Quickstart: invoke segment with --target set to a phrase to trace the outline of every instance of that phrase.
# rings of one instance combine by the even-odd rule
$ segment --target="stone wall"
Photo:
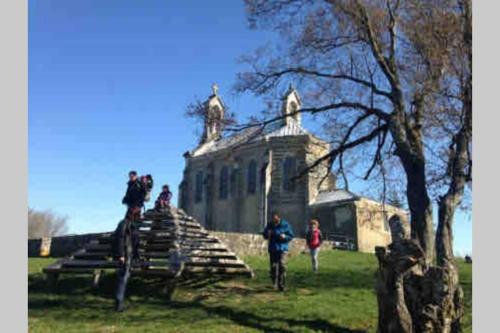
[[[259,234],[234,233],[230,232],[213,232],[212,234],[217,237],[228,246],[228,248],[239,256],[258,255],[267,255],[267,241]],[[51,238],[50,249],[48,252],[50,257],[62,257],[69,256],[78,250],[83,248],[88,242],[108,233],[96,233],[92,234],[88,234],[64,236]],[[40,257],[40,250],[42,243],[42,239],[30,239],[28,242],[28,257]],[[290,254],[295,255],[306,249],[305,240],[300,238],[296,238],[290,244]],[[331,242],[324,242],[322,247],[327,248],[331,248]]]
[[[405,229],[409,230],[410,226],[409,227],[407,212],[402,209],[389,205],[383,205],[378,202],[364,198],[362,198],[355,202],[356,207],[357,225],[357,247],[359,252],[368,252],[373,253],[376,246],[387,246],[392,242],[389,221],[394,216],[398,216],[402,223]]]
[[[96,239],[101,236],[107,233],[91,233],[89,234],[73,235],[54,237],[50,240],[50,248],[46,252],[47,256],[54,257],[63,257],[68,256],[80,249],[84,247],[89,242]],[[42,239],[28,239],[28,257],[40,257],[41,253]]]
[[[220,239],[234,252],[239,256],[256,255],[267,255],[267,241],[259,234],[234,233],[228,232],[213,232],[212,234]],[[305,239],[301,238],[295,238],[289,245],[289,251],[290,255],[296,255],[307,249]],[[322,249],[332,248],[331,242],[325,241],[322,245]]]

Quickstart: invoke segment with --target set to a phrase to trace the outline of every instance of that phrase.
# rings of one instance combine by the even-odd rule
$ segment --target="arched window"
[[[232,168],[231,170],[230,179],[230,193],[231,197],[236,197],[238,189],[237,188],[238,184],[237,179],[238,181],[238,171],[236,168]]]
[[[248,166],[247,173],[247,193],[250,194],[254,194],[256,191],[256,186],[257,168],[257,164],[255,160],[251,160]]]
[[[198,171],[196,175],[195,184],[195,202],[201,202],[203,198],[203,173],[202,171]]]
[[[291,179],[295,176],[296,170],[296,161],[294,157],[286,157],[283,163],[283,188],[285,191],[292,192],[295,190],[295,181]]]
[[[222,199],[226,199],[228,196],[228,186],[229,174],[229,170],[227,166],[223,166],[220,171],[219,191],[219,198]]]

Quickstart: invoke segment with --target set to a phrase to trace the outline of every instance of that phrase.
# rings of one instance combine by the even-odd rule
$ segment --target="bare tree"
[[[460,292],[457,269],[453,256],[452,227],[454,213],[471,181],[471,121],[472,117],[471,26],[470,0],[407,0],[328,0],[322,1],[300,0],[245,0],[251,27],[271,28],[279,32],[282,38],[278,50],[260,48],[255,54],[243,58],[251,67],[250,71],[239,74],[236,89],[264,95],[281,88],[284,80],[294,79],[312,97],[300,112],[315,114],[328,113],[328,126],[336,127],[337,139],[332,150],[302,172],[307,172],[325,161],[342,164],[343,156],[348,153],[370,152],[374,159],[367,165],[366,180],[377,168],[383,173],[385,164],[397,159],[406,182],[406,196],[411,218],[411,242],[403,242],[393,247],[394,253],[379,253],[382,274],[380,278],[401,282],[399,294],[379,294],[379,309],[390,309],[392,303],[408,309],[400,312],[398,329],[381,319],[379,327],[380,332],[405,332],[458,331],[461,313]],[[429,299],[418,291],[417,284],[434,279],[431,288],[442,290],[438,299]],[[439,215],[437,234],[434,240],[432,209],[432,197],[438,201]],[[436,251],[438,268],[431,268]]]
[[[68,217],[59,216],[53,212],[49,210],[43,211],[37,211],[33,209],[29,208],[28,211],[28,239],[47,237],[52,237],[62,235],[66,233],[68,228],[67,223]]]

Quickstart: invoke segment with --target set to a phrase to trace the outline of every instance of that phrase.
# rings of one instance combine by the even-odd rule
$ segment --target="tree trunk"
[[[463,292],[459,283],[459,274],[453,252],[453,238],[452,229],[453,219],[456,207],[455,201],[448,194],[439,200],[438,205],[438,225],[436,237],[436,244],[437,264],[443,271],[446,275],[442,282],[445,288],[442,296],[440,300],[440,306],[442,310],[441,323],[444,332],[461,332],[461,328],[460,321],[463,315]]]
[[[376,255],[379,262],[378,278],[377,283],[377,294],[379,314],[378,319],[377,333],[414,333],[413,317],[407,304],[405,289],[405,280],[412,270],[419,262],[424,260],[424,253],[419,244],[416,240],[405,239],[393,242],[388,248],[380,247],[376,247]]]
[[[404,112],[404,108],[402,98],[397,99],[400,94],[395,96],[394,105],[399,105],[389,121],[389,128],[396,146],[395,155],[398,156],[405,171],[407,183],[407,199],[410,212],[411,230],[411,237],[418,241],[425,254],[425,259],[428,264],[432,263],[434,256],[434,240],[432,209],[432,204],[428,195],[425,171],[425,157],[420,129],[410,124]]]
[[[375,250],[379,264],[377,286],[377,295],[379,307],[379,319],[377,333],[451,333],[460,332],[460,319],[462,315],[462,291],[458,283],[458,276],[456,268],[430,266],[426,265],[425,254],[418,241],[414,239],[402,239],[401,235],[396,235],[393,231],[399,229],[391,225],[393,241],[387,248],[379,247]]]
[[[416,161],[412,158],[404,162],[407,178],[407,196],[410,213],[411,229],[411,237],[417,240],[425,254],[425,259],[428,264],[432,264],[434,257],[434,238],[432,210],[432,204],[427,192],[424,162]]]

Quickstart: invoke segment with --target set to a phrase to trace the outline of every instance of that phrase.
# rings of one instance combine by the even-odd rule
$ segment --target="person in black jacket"
[[[127,205],[128,209],[125,218],[132,221],[136,221],[140,219],[140,213],[143,206],[146,194],[146,188],[138,178],[136,171],[129,171],[129,180],[126,193],[122,201],[123,204]]]
[[[136,171],[129,171],[129,180],[126,193],[122,201],[123,204],[127,205],[127,211],[124,219],[118,225],[115,231],[114,238],[114,255],[118,260],[119,263],[117,275],[117,286],[115,294],[115,311],[124,311],[124,300],[126,288],[131,269],[132,261],[139,258],[138,247],[139,243],[138,228],[137,223],[141,218],[141,210],[143,206],[146,194],[146,189],[143,183],[138,179]]]

